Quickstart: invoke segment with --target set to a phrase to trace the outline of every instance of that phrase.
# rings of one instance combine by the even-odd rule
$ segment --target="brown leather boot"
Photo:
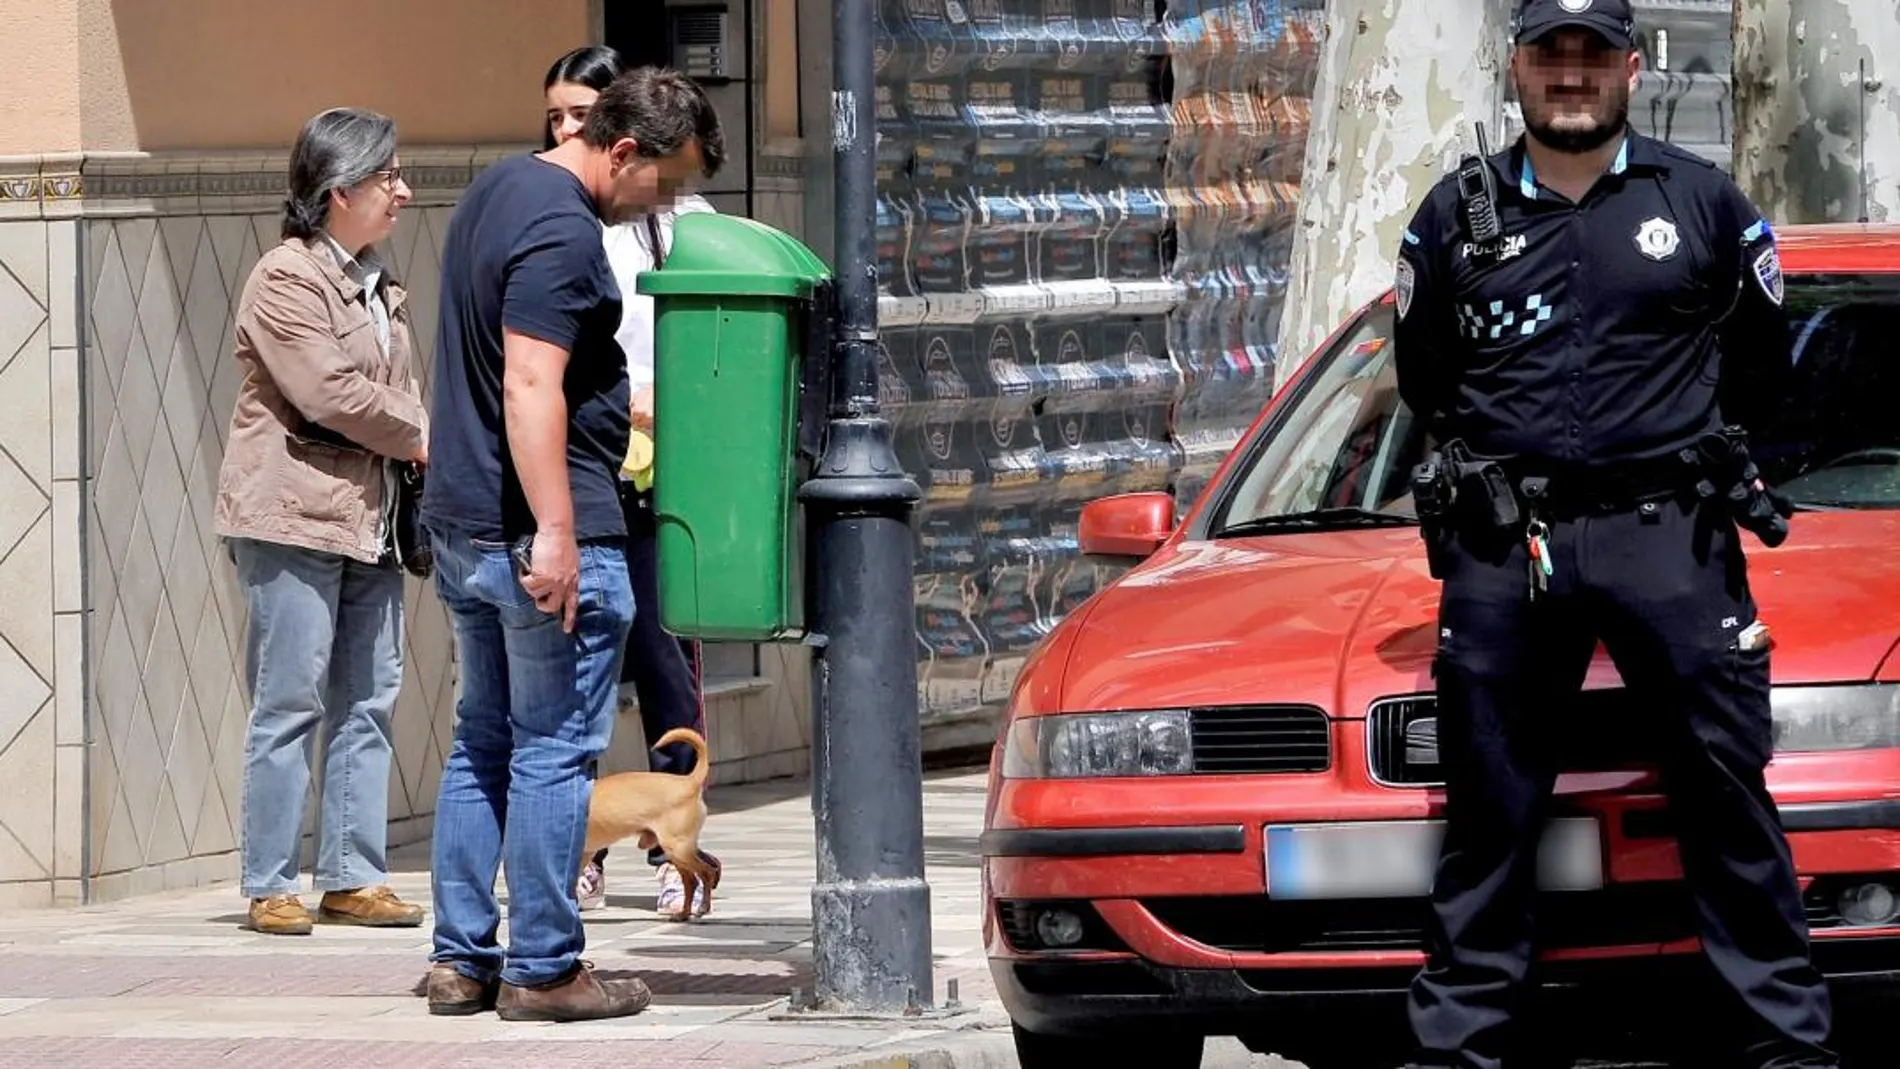
[[[502,982],[497,1002],[497,1013],[503,1019],[513,1021],[583,1021],[629,1016],[641,1012],[651,1002],[651,991],[638,978],[602,981],[595,977],[591,963],[581,962],[576,969],[561,979],[540,986],[519,986]]]
[[[249,909],[249,924],[252,929],[263,934],[282,935],[309,935],[313,929],[310,915],[296,894],[281,893],[266,897],[252,899]]]
[[[325,893],[320,902],[319,914],[324,922],[376,927],[417,927],[424,920],[421,907],[405,903],[386,884],[373,887]]]
[[[437,964],[432,966],[428,977],[427,996],[429,1012],[433,1015],[461,1016],[474,1014],[494,1009],[499,991],[499,980],[486,983],[467,977],[450,965]]]

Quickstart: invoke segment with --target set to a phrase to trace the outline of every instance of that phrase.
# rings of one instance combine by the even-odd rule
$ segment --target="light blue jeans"
[[[241,889],[248,898],[300,891],[299,859],[305,799],[320,725],[325,748],[318,849],[313,882],[316,891],[344,890],[384,883],[392,716],[402,682],[403,579],[397,565],[371,566],[337,555],[260,541],[233,539],[230,544],[249,607],[245,667],[252,701],[243,770]]]
[[[434,962],[451,964],[464,975],[485,982],[497,974],[511,985],[533,985],[560,979],[576,964],[586,944],[575,894],[597,759],[609,746],[617,704],[617,682],[635,607],[622,542],[581,545],[577,623],[573,634],[563,632],[561,618],[539,611],[516,577],[507,544],[480,542],[454,532],[434,532],[437,589],[454,622],[462,665],[456,728],[440,786],[433,841]],[[506,874],[510,943],[505,953],[498,944],[499,906],[494,889],[499,866]]]

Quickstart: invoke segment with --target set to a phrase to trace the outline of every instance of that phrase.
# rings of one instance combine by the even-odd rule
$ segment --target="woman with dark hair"
[[[404,293],[375,251],[411,195],[397,158],[395,125],[386,115],[339,107],[309,119],[292,150],[280,245],[263,254],[243,286],[236,313],[234,355],[243,373],[219,477],[215,524],[235,563],[248,605],[246,672],[251,704],[243,774],[241,877],[252,929],[268,934],[309,934],[313,922],[299,896],[299,857],[305,794],[319,725],[326,748],[314,883],[324,921],[387,927],[417,927],[423,910],[400,900],[384,882],[392,715],[402,680],[403,579],[393,542],[394,464],[426,464],[426,415],[411,369],[413,345]]]
[[[672,208],[604,229],[603,240],[622,295],[623,315],[616,337],[627,358],[632,393],[633,443],[619,489],[628,528],[628,563],[634,594],[635,612],[621,678],[633,682],[648,745],[673,728],[686,726],[706,735],[696,644],[677,639],[660,627],[655,524],[650,480],[653,403],[653,300],[636,292],[637,274],[659,266],[670,243],[674,221],[681,215],[715,210],[702,197],[684,192]],[[602,90],[629,68],[613,48],[593,46],[574,50],[553,63],[544,82],[547,109],[544,142],[550,148],[579,134],[589,109]],[[660,881],[656,910],[664,916],[681,917],[689,911],[680,874],[657,846],[647,856]],[[586,864],[576,892],[583,911],[604,906],[606,852],[603,848]],[[687,774],[696,758],[689,745],[677,744],[648,754],[653,771]],[[700,145],[708,175],[723,163],[723,142],[710,135]],[[689,910],[701,916],[708,910],[707,894],[703,887]],[[718,859],[704,855],[716,868]]]
[[[589,108],[602,90],[629,68],[617,51],[607,46],[585,46],[565,54],[552,65],[544,79],[547,113],[543,133],[543,150],[549,150],[566,140],[579,134]]]

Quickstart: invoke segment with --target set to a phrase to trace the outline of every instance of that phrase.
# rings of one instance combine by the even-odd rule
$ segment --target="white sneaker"
[[[585,866],[577,887],[576,895],[581,912],[594,911],[604,908],[606,891],[604,870],[598,865],[591,861]]]
[[[683,906],[685,895],[683,880],[675,866],[668,860],[657,869],[660,889],[656,904],[656,913],[662,916],[676,919],[686,915]],[[709,910],[706,886],[702,883],[697,889],[692,913],[697,916],[704,916]]]

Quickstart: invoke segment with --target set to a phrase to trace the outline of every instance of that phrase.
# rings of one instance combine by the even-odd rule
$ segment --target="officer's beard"
[[[1560,118],[1554,114],[1555,109],[1540,105],[1532,105],[1527,97],[1520,91],[1526,130],[1537,141],[1556,151],[1571,154],[1587,153],[1602,146],[1623,133],[1628,120],[1629,108],[1629,95],[1626,88],[1619,88],[1608,103],[1606,110],[1595,117],[1596,121],[1587,126],[1576,124],[1579,117],[1573,113]]]

